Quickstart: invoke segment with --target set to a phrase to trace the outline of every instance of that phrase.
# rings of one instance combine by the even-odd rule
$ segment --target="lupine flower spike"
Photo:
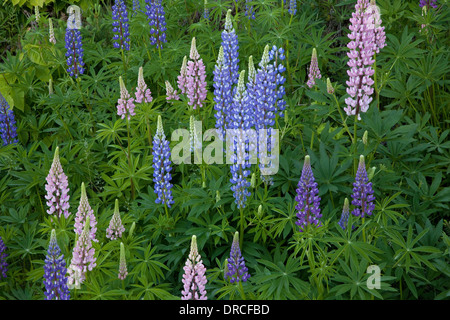
[[[224,53],[223,46],[220,46],[219,52],[214,71],[213,70],[214,78],[213,76],[214,85],[214,97],[213,99],[215,103],[214,105],[215,113],[214,115],[216,119],[215,127],[222,140],[225,135],[226,126],[225,122],[226,106],[225,102],[228,100],[228,95],[231,91],[229,80],[227,73],[226,67],[224,64]]]
[[[346,229],[349,217],[349,203],[348,198],[345,198],[344,203],[342,214],[339,222],[338,223],[340,227],[344,230]]]
[[[123,120],[126,116],[130,121],[131,117],[132,116],[136,115],[135,114],[134,108],[135,110],[134,98],[131,98],[130,94],[128,92],[121,76],[119,77],[120,91],[120,97],[118,100],[117,109],[117,113]]]
[[[125,229],[122,223],[120,215],[118,198],[115,201],[115,206],[113,215],[110,221],[109,226],[106,231],[106,237],[111,240],[115,240],[121,237],[123,232],[125,231]]]
[[[208,3],[207,0],[204,0],[204,10],[203,17],[208,20],[209,20],[209,8],[207,7]]]
[[[72,29],[69,28],[69,22],[66,30],[65,41],[65,47],[67,50],[66,54],[68,67],[67,71],[70,76],[75,76],[75,78],[84,73],[84,63],[83,58],[84,52],[82,46],[82,38],[80,30],[74,28]],[[72,26],[76,24],[75,18],[75,14],[71,14],[68,19],[73,19],[71,22]]]
[[[295,15],[297,11],[297,0],[290,0],[289,3],[289,7],[288,11],[291,15]]]
[[[144,103],[149,103],[153,101],[153,99],[151,95],[151,91],[147,86],[144,79],[143,72],[143,67],[139,67],[138,78],[138,84],[136,89],[135,98],[136,96],[135,102],[139,103],[146,102]]]
[[[0,136],[3,141],[3,145],[14,144],[18,142],[17,135],[16,123],[13,110],[12,109],[7,102],[4,97],[0,94]]]
[[[310,157],[306,155],[300,180],[298,184],[298,188],[296,189],[297,195],[295,199],[298,203],[296,207],[298,221],[295,222],[300,228],[300,232],[304,232],[308,225],[313,225],[318,227],[322,226],[319,220],[322,217],[320,207],[320,198],[318,195],[319,190],[318,190],[312,170],[310,162]]]
[[[7,278],[8,264],[6,261],[6,257],[9,255],[6,252],[7,247],[6,246],[3,241],[2,237],[0,235],[0,280],[3,276],[3,278]]]
[[[187,56],[184,56],[182,64],[180,71],[180,75],[177,78],[178,87],[180,90],[181,94],[185,94],[187,89]]]
[[[206,79],[206,75],[205,66],[202,59],[201,59],[196,47],[196,41],[194,36],[191,43],[190,58],[191,59],[187,64],[187,81],[186,90],[189,100],[188,104],[193,107],[194,111],[197,107],[201,108],[203,106],[203,102],[206,98],[207,92],[206,85],[207,87]]]
[[[171,190],[172,186],[170,182],[172,178],[171,175],[171,166],[169,141],[167,140],[163,129],[161,116],[158,115],[157,130],[153,142],[153,165],[154,170],[153,177],[153,182],[155,183],[154,190],[157,196],[156,203],[166,204],[170,208],[173,203],[174,203]]]
[[[426,6],[427,7],[432,7],[436,9],[437,7],[436,0],[420,0],[419,5],[421,8]]]
[[[230,181],[232,184],[231,190],[233,191],[233,195],[238,208],[245,208],[247,199],[250,195],[248,188],[250,187],[250,183],[247,178],[251,172],[247,169],[251,166],[248,160],[249,156],[249,140],[245,138],[244,132],[249,128],[249,118],[247,107],[247,93],[245,89],[244,81],[245,69],[240,74],[239,80],[231,108],[232,110],[230,120],[229,127],[233,132],[232,139],[227,138],[227,145],[231,143],[231,145],[233,152],[230,159],[232,164],[230,168],[232,175]]]
[[[386,45],[385,41],[386,39],[385,32],[384,29],[386,28],[381,26],[382,23],[380,11],[379,7],[376,5],[375,0],[371,0],[370,4],[367,10],[372,16],[371,21],[370,27],[372,27],[374,31],[375,36],[374,43],[374,51],[378,54],[380,49],[384,48]]]
[[[68,179],[66,175],[63,170],[62,166],[60,162],[59,153],[59,147],[56,147],[52,164],[48,175],[46,178],[47,184],[46,182],[45,188],[47,192],[46,198],[48,208],[47,213],[50,215],[56,214],[59,219],[63,213],[65,218],[68,218],[70,214],[69,210],[69,194]]]
[[[227,259],[227,267],[228,271],[225,275],[225,279],[229,279],[230,283],[239,282],[239,281],[246,282],[250,276],[248,272],[248,268],[246,267],[244,258],[242,257],[240,248],[239,243],[239,232],[236,231],[234,235],[229,259]]]
[[[332,94],[334,93],[334,89],[329,78],[327,78],[327,92],[328,94]]]
[[[81,186],[81,195],[77,213],[76,214],[75,221],[74,230],[76,234],[81,235],[83,232],[85,224],[88,217],[90,220],[90,239],[95,242],[99,241],[96,239],[97,223],[94,212],[89,203],[84,182],[83,182]]]
[[[89,215],[86,219],[83,230],[81,234],[78,238],[75,246],[73,250],[73,256],[72,254],[71,264],[68,269],[68,285],[69,289],[75,288],[79,288],[86,278],[87,271],[91,271],[96,265],[95,250],[92,246],[92,242],[90,234],[90,219]]]
[[[46,297],[45,300],[70,300],[70,293],[67,284],[68,279],[66,276],[67,269],[66,268],[66,263],[57,242],[55,229],[52,229],[51,235],[48,249],[44,267],[44,278],[43,282],[45,286],[46,291],[44,293]]]
[[[119,270],[118,277],[120,280],[124,280],[128,274],[126,260],[125,253],[125,249],[123,244],[121,241],[120,246],[120,253]]]
[[[162,0],[145,0],[146,4],[146,11],[147,19],[151,28],[150,33],[150,41],[152,45],[156,45],[157,49],[163,49],[163,43],[167,42],[165,33],[166,29],[165,13],[164,8],[162,5]]]
[[[369,0],[358,0],[355,6],[355,11],[350,19],[351,24],[349,28],[351,32],[347,37],[351,40],[347,46],[350,50],[347,54],[350,59],[347,64],[350,68],[347,72],[349,79],[346,83],[349,96],[344,100],[347,105],[344,109],[347,115],[354,115],[360,121],[360,113],[366,113],[372,100],[371,96],[374,90],[371,86],[375,83],[371,77],[374,73],[372,66],[374,62],[373,57],[377,47],[376,42],[372,10],[367,10],[369,5]]]
[[[372,214],[375,207],[374,201],[376,199],[373,195],[374,192],[372,186],[372,182],[369,182],[368,175],[365,166],[365,160],[363,155],[361,155],[355,179],[352,197],[352,203],[355,207],[352,211],[353,215],[363,218]]]
[[[113,39],[114,45],[113,43],[114,48],[125,50],[130,50],[130,38],[128,18],[128,14],[126,6],[124,0],[115,0],[115,4],[112,6],[113,32],[114,34]]]
[[[307,85],[311,88],[316,84],[315,81],[315,79],[319,79],[321,78],[321,74],[318,66],[317,53],[316,49],[314,47],[312,53],[312,54],[310,67],[308,77]]]
[[[49,18],[49,42],[55,44],[56,44],[56,39],[54,34],[54,30],[52,20],[53,19]]]
[[[189,255],[184,267],[184,272],[182,281],[184,285],[183,286],[182,295],[181,300],[207,300],[205,285],[206,285],[207,281],[205,273],[206,273],[206,269],[202,263],[201,256],[198,252],[196,237],[194,234],[192,237],[190,251]]]
[[[170,83],[170,82],[166,80],[165,82],[166,92],[166,100],[179,100],[180,98],[178,94],[177,95],[177,90],[174,90],[174,89]]]
[[[245,17],[246,15],[248,19],[255,19],[255,11],[253,5],[249,5],[248,3],[254,1],[252,0],[246,0],[245,9]]]

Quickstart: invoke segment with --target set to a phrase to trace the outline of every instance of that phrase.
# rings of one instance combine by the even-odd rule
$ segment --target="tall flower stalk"
[[[124,0],[116,0],[112,7],[113,31],[114,34],[113,39],[113,44],[114,48],[117,48],[123,50],[130,50],[130,38],[128,18],[128,12]]]
[[[17,135],[16,121],[15,120],[14,113],[12,109],[7,102],[4,97],[0,93],[0,136],[2,140],[4,145],[14,144],[18,142]]]
[[[203,107],[203,103],[206,99],[207,91],[206,74],[206,70],[203,61],[200,56],[196,47],[196,41],[194,36],[191,43],[190,55],[190,59],[187,63],[186,75],[187,75],[186,82],[187,80],[186,88],[186,92],[189,100],[188,104],[194,109]]]
[[[119,76],[120,93],[120,97],[117,102],[117,114],[123,119],[126,117],[129,121],[131,118],[131,116],[135,116],[135,106],[134,101],[135,99],[131,97],[129,93],[121,76]]]
[[[44,293],[46,297],[45,300],[70,300],[70,293],[67,284],[68,280],[66,276],[67,269],[66,268],[66,263],[57,242],[55,229],[52,229],[51,235],[48,249],[45,261],[44,270],[44,278],[43,282],[45,286],[45,291]]]
[[[145,0],[146,4],[146,11],[147,19],[151,28],[150,33],[150,41],[152,45],[156,45],[159,53],[161,59],[161,50],[163,47],[163,43],[167,42],[165,33],[166,29],[165,13],[164,8],[162,4],[162,0]]]
[[[372,214],[375,207],[374,201],[375,197],[373,196],[374,190],[373,192],[372,182],[369,182],[369,180],[365,165],[365,159],[363,155],[361,155],[358,167],[356,174],[355,181],[353,184],[352,205],[356,207],[352,210],[352,214],[358,217],[363,218]]]
[[[120,254],[119,269],[118,278],[121,280],[125,280],[125,279],[128,274],[126,260],[125,253],[125,249],[123,244],[121,241],[120,246]]]
[[[81,284],[86,280],[87,271],[91,271],[96,265],[95,250],[92,246],[91,234],[90,229],[90,219],[89,215],[86,219],[83,230],[80,236],[77,238],[75,248],[74,246],[71,262],[71,264],[68,269],[68,285],[69,289],[76,288],[78,289]]]
[[[135,102],[138,103],[143,103],[143,102],[147,103],[151,103],[153,100],[153,98],[151,94],[151,90],[148,87],[145,81],[143,74],[143,68],[142,65],[139,69],[138,74],[138,81],[135,94]]]
[[[111,240],[115,240],[121,237],[123,232],[125,231],[125,229],[122,223],[120,215],[118,198],[115,201],[115,206],[113,215],[111,219],[108,227],[106,231],[106,237]]]
[[[68,68],[67,71],[71,77],[77,78],[84,73],[84,60],[83,62],[84,51],[82,47],[82,37],[79,29],[71,29],[67,28],[65,36],[65,47],[67,50],[66,55]],[[68,19],[73,19],[71,24],[75,24],[75,14],[71,14]]]
[[[206,274],[206,269],[202,263],[201,256],[198,252],[196,237],[197,236],[193,235],[191,241],[190,252],[185,264],[183,268],[184,272],[182,281],[183,283],[183,289],[181,293],[182,295],[181,300],[207,300],[206,291],[205,286],[207,282]]]
[[[68,194],[69,190],[68,183],[68,179],[66,175],[63,170],[60,160],[59,155],[59,147],[57,147],[55,151],[53,161],[48,175],[46,178],[47,184],[46,182],[45,188],[47,192],[46,198],[48,208],[47,213],[50,215],[56,214],[59,219],[63,214],[66,219],[70,216],[69,207],[70,207]]]
[[[89,203],[84,182],[81,185],[81,195],[77,213],[76,214],[74,228],[75,233],[80,236],[82,235],[84,228],[85,230],[86,221],[90,221],[89,224],[90,236],[90,240],[97,242],[96,236],[97,226],[96,228],[97,223],[94,212]]]
[[[295,222],[300,228],[301,232],[305,231],[308,225],[316,226],[317,227],[321,226],[320,219],[322,217],[320,207],[320,198],[318,195],[318,185],[315,181],[310,162],[310,157],[306,154],[301,176],[296,190],[297,194],[295,198],[296,202],[298,203],[296,207],[298,220]]]
[[[153,172],[154,191],[157,196],[155,202],[165,204],[166,212],[168,215],[167,209],[174,203],[171,190],[172,186],[171,181],[172,178],[171,173],[172,168],[171,167],[169,142],[166,138],[163,128],[161,116],[159,114],[157,124],[157,130],[153,142],[153,162],[154,174]]]
[[[347,227],[349,216],[349,203],[348,198],[345,198],[344,203],[343,210],[341,216],[341,217],[338,223],[340,227],[341,227],[344,231]]]
[[[316,48],[313,48],[311,59],[310,67],[308,77],[307,85],[311,88],[316,84],[314,79],[320,79],[321,75],[320,70],[318,65],[317,54]]]
[[[7,247],[6,246],[1,236],[0,237],[0,280],[3,276],[3,278],[7,278],[8,264],[6,261],[6,257],[9,255],[6,252]]]
[[[245,264],[245,260],[241,253],[239,242],[239,232],[236,231],[234,235],[232,244],[230,252],[230,257],[227,261],[227,271],[224,278],[228,279],[231,283],[238,282],[236,283],[242,282],[246,282],[250,278],[250,274],[248,273],[248,269]]]

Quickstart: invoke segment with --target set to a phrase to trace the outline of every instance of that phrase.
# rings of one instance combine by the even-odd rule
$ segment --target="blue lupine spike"
[[[248,268],[246,267],[244,258],[241,254],[241,251],[239,245],[239,233],[236,231],[234,235],[230,253],[230,257],[227,261],[227,271],[225,274],[225,279],[229,279],[230,283],[239,282],[239,281],[246,282],[250,276],[248,272]]]
[[[355,207],[352,211],[353,215],[363,218],[366,216],[370,216],[373,212],[375,205],[373,202],[376,199],[373,195],[374,192],[372,186],[372,182],[369,182],[368,175],[365,166],[365,162],[364,157],[365,156],[361,155],[355,179],[352,197],[353,198],[352,203]]]
[[[17,136],[17,132],[16,123],[13,110],[12,110],[7,102],[0,93],[0,136],[3,141],[3,145],[13,144],[18,142]]]
[[[146,11],[147,19],[151,28],[150,33],[150,41],[152,45],[156,45],[157,49],[163,49],[163,43],[167,43],[166,36],[166,32],[165,34],[166,28],[165,13],[164,8],[162,5],[162,0],[145,0],[146,4]]]
[[[112,6],[113,32],[114,33],[113,40],[114,44],[112,45],[116,48],[126,50],[130,50],[130,40],[128,12],[125,4],[124,0],[115,0],[115,4]]]

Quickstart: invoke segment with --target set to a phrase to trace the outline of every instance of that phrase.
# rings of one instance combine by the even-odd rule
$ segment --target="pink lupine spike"
[[[311,88],[315,85],[315,79],[320,79],[321,77],[321,75],[320,70],[318,66],[317,53],[315,48],[313,48],[312,54],[310,67],[308,77],[307,85]]]
[[[88,218],[90,219],[90,239],[95,242],[99,242],[96,238],[97,222],[95,217],[94,212],[89,203],[84,182],[83,182],[81,186],[81,195],[78,210],[76,214],[75,221],[74,230],[76,234],[81,235],[83,231],[84,225]]]
[[[115,207],[113,217],[111,218],[109,226],[106,231],[107,232],[106,237],[112,240],[114,240],[120,238],[125,230],[121,220],[120,215],[118,199],[116,199],[115,202]]]
[[[183,62],[181,67],[180,74],[177,79],[178,86],[182,94],[185,94],[187,89],[187,57],[186,55],[183,59]]]
[[[126,116],[127,117],[129,121],[131,117],[135,115],[135,111],[134,98],[131,98],[131,97],[127,90],[123,81],[122,77],[120,75],[119,79],[120,89],[120,98],[118,99],[117,106],[117,113],[123,120]]]
[[[180,99],[177,93],[177,90],[174,90],[174,89],[170,83],[169,81],[165,81],[166,91],[166,100],[178,100]]]
[[[68,179],[63,170],[60,162],[59,153],[59,147],[57,147],[54,154],[53,162],[50,169],[49,173],[46,179],[47,182],[45,186],[47,193],[45,197],[47,200],[47,204],[50,208],[46,212],[51,215],[54,214],[60,218],[63,213],[66,219],[70,216],[69,207],[69,194]]]
[[[205,277],[206,269],[202,262],[200,254],[198,252],[196,237],[194,234],[191,241],[190,253],[187,260],[184,268],[184,272],[182,281],[184,285],[183,287],[181,300],[207,300],[205,286],[207,282],[206,275]]]
[[[194,110],[198,107],[203,107],[203,101],[206,100],[207,93],[206,72],[205,66],[202,59],[201,59],[196,47],[196,42],[194,37],[191,44],[190,57],[192,60],[188,61],[186,75],[187,73],[187,84],[186,89],[189,100],[188,104],[192,106]]]
[[[144,79],[143,72],[143,68],[141,67],[139,68],[138,79],[138,85],[136,89],[135,97],[136,97],[135,101],[138,103],[143,103],[141,102],[149,103],[153,101],[153,99],[151,95],[151,91],[147,86]]]

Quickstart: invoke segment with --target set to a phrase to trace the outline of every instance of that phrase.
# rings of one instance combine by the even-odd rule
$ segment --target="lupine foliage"
[[[70,299],[179,299],[183,296],[216,299],[444,299],[449,297],[450,142],[448,4],[444,1],[408,1],[376,0],[380,15],[371,20],[370,39],[363,35],[356,4],[367,6],[374,1],[213,1],[176,0],[166,1],[116,1],[127,5],[128,40],[119,37],[125,51],[115,48],[118,16],[112,0],[80,0],[82,28],[67,31],[67,2],[40,1],[39,18],[29,18],[30,1],[4,2],[0,10],[0,55],[1,130],[0,147],[0,299],[46,299],[50,287],[45,274],[66,268]],[[191,118],[201,122],[201,132],[217,127],[226,129],[232,118],[255,128],[279,129],[280,144],[279,171],[266,183],[258,165],[250,165],[245,180],[245,208],[235,202],[230,164],[175,164],[169,157],[178,141],[171,141],[173,132],[178,128],[189,130]],[[187,69],[192,38],[204,67],[206,91],[188,91]],[[50,182],[64,189],[64,210],[50,216],[48,201],[55,207],[57,188],[45,189]],[[381,267],[381,289],[370,289],[366,283],[370,264]],[[321,77],[314,76],[314,86],[308,86],[312,57]],[[242,281],[230,281],[228,274],[238,274],[243,270]],[[190,97],[202,103],[196,108],[189,104]],[[246,84],[237,91],[240,73]],[[57,149],[58,167],[53,165]],[[212,142],[204,140],[203,150]],[[185,71],[180,70],[185,56]],[[250,101],[243,103],[244,94]]]

